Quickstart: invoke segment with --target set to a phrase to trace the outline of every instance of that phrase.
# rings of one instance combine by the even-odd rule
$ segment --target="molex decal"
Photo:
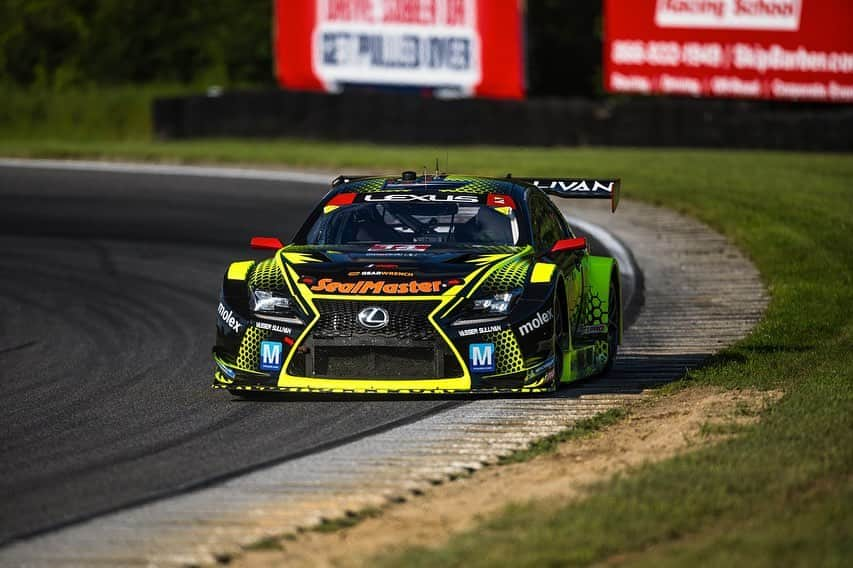
[[[530,321],[526,322],[519,327],[519,334],[523,337],[533,331],[538,329],[549,322],[553,319],[553,310],[551,308],[545,312],[537,313]]]
[[[217,311],[219,316],[226,326],[236,333],[238,333],[241,329],[243,324],[239,322],[237,318],[233,315],[233,310],[228,310],[223,303],[220,302]]]

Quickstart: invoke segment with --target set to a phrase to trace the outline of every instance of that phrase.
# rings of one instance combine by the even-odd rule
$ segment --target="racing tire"
[[[555,366],[554,364],[555,373],[552,388],[554,392],[558,391],[562,385],[561,377],[563,372],[564,356],[563,344],[566,340],[565,336],[566,332],[563,319],[567,317],[562,300],[558,297],[555,302],[554,312],[556,315],[554,325],[554,347]]]
[[[610,281],[608,304],[608,328],[607,332],[608,354],[607,360],[600,374],[601,375],[609,373],[612,369],[614,365],[618,349],[619,341],[621,310],[619,303],[619,289],[615,278],[613,276]]]

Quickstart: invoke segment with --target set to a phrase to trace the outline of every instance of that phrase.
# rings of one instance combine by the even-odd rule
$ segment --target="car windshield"
[[[437,244],[446,243],[516,245],[519,239],[519,230],[514,209],[502,208],[505,213],[483,204],[472,203],[386,202],[363,202],[339,207],[318,218],[306,235],[306,244],[319,245],[335,245],[385,243],[422,243]]]

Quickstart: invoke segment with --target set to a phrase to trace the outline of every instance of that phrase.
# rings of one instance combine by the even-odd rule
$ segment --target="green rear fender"
[[[621,305],[621,289],[618,263],[614,258],[597,256],[588,256],[587,284],[582,319],[585,325],[608,324],[608,312],[611,302],[617,301],[617,305]],[[615,277],[616,284],[616,298],[610,298],[610,281]],[[620,318],[619,340],[622,341],[622,318]]]

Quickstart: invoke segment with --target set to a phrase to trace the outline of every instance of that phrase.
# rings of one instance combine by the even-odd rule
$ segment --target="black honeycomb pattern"
[[[609,357],[610,347],[610,343],[606,340],[597,340],[594,345],[594,355],[596,362],[599,367],[603,367],[606,364]]]
[[[510,193],[514,184],[505,181],[480,178],[472,178],[461,176],[448,176],[444,179],[448,181],[460,181],[467,182],[464,186],[454,189],[442,190],[448,192],[454,192],[472,194],[497,193]]]
[[[526,281],[530,266],[528,262],[524,260],[518,260],[509,263],[501,267],[491,274],[481,286],[479,290],[486,295],[501,293],[517,288],[524,287]]]
[[[267,338],[269,332],[265,330],[261,330],[254,327],[248,327],[246,329],[239,348],[236,363],[239,368],[254,370],[259,369],[260,349],[261,342]]]
[[[312,330],[312,335],[319,339],[347,338],[356,336],[361,337],[377,337],[391,340],[396,339],[419,341],[434,341],[437,336],[434,326],[429,322],[428,315],[437,307],[438,302],[432,301],[400,302],[315,300],[315,305],[320,314],[320,318]],[[385,309],[389,315],[389,321],[386,327],[376,330],[366,329],[358,323],[357,316],[362,309],[375,306]]]
[[[372,178],[370,179],[355,181],[347,184],[346,191],[353,191],[359,193],[367,193],[381,191],[383,190],[386,184],[386,178]]]
[[[273,290],[284,288],[286,284],[283,276],[274,258],[257,263],[250,278],[250,284],[252,289]]]
[[[606,300],[602,300],[597,292],[590,291],[587,295],[587,300],[584,305],[583,316],[585,325],[598,325],[606,323],[608,306]]]
[[[484,335],[485,340],[495,344],[496,369],[494,374],[499,375],[507,374],[522,371],[524,368],[523,356],[519,345],[514,333],[510,328],[499,332],[495,332]]]

